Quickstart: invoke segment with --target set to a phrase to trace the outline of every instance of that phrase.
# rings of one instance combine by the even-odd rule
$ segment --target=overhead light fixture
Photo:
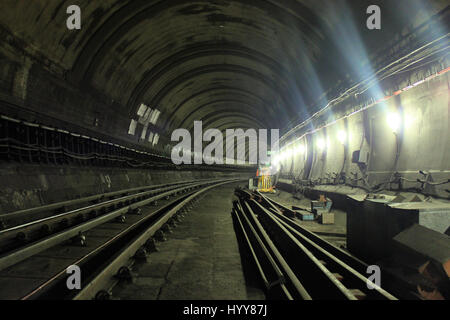
[[[342,130],[341,129],[338,133],[337,137],[340,143],[342,144],[346,144],[347,136],[347,135],[346,131]]]
[[[272,159],[271,164],[272,165],[276,167],[278,166],[281,159],[280,160],[280,155],[274,155]]]
[[[293,150],[290,148],[286,150],[286,156],[287,158],[291,158],[293,154]]]
[[[321,151],[325,150],[326,144],[325,140],[321,138],[319,140],[318,138],[317,145],[318,149]]]
[[[271,160],[271,165],[276,166],[278,163],[278,158],[277,156],[273,156]]]
[[[302,144],[301,144],[297,146],[296,151],[297,155],[299,152],[300,154],[304,154],[305,150],[305,146]]]
[[[399,113],[397,112],[389,112],[387,116],[387,122],[393,133],[397,133],[398,129],[399,130],[401,123],[401,118]]]
[[[280,165],[280,160],[279,156],[274,156],[272,161],[271,162],[271,171],[273,167],[276,171],[277,172],[279,171],[281,166]]]

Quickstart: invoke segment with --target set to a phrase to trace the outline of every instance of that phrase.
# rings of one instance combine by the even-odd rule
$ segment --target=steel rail
[[[285,277],[267,248],[251,224],[245,216],[241,207],[239,203],[237,203],[238,209],[233,208],[233,211],[236,218],[252,255],[254,261],[257,267],[259,273],[264,283],[267,293],[271,293],[269,292],[279,284],[281,291],[287,300],[293,300],[293,298],[286,286],[285,281]],[[262,255],[261,259],[259,259],[252,244],[246,231],[242,220],[245,219],[246,224],[250,229],[251,233],[262,251],[263,255]],[[264,272],[262,265],[262,259],[264,259],[267,261],[271,268],[271,270],[274,274],[275,278],[274,280],[269,281],[268,276],[269,278],[268,272]],[[241,215],[243,219],[240,218]]]
[[[328,282],[332,284],[337,293],[342,294],[346,299],[351,300],[357,300],[354,294],[341,283],[334,274],[327,269],[322,263],[319,259],[318,259],[299,241],[278,221],[263,207],[257,202],[251,199],[255,205],[259,207],[259,212],[264,212],[269,219],[277,226],[280,232],[284,235],[299,249],[298,253],[305,255],[308,260],[311,261],[321,276],[326,278]]]
[[[22,247],[13,251],[3,254],[0,258],[0,271],[55,245],[75,237],[97,226],[112,220],[135,209],[171,195],[181,192],[187,188],[191,188],[216,182],[217,181],[210,181],[178,188],[171,190],[141,201],[134,203],[92,219],[84,223],[75,226],[71,228],[46,237],[38,241]]]
[[[102,210],[120,204],[133,201],[136,201],[145,197],[151,196],[156,193],[164,192],[175,189],[180,186],[171,186],[169,187],[155,189],[126,196],[79,208],[70,211],[40,219],[6,229],[0,231],[0,243],[5,243],[5,241],[17,239],[16,238],[20,232],[24,235],[28,233],[39,232],[44,227],[47,232],[51,232],[51,228],[52,226],[57,228],[59,224],[63,221],[69,222],[70,220],[88,213]],[[192,186],[197,185],[194,183],[188,183],[187,186]]]
[[[249,248],[252,257],[256,265],[265,287],[267,290],[269,287],[269,282],[268,278],[265,273],[258,258],[247,234],[240,218],[239,215],[238,211],[233,208],[232,213],[235,218],[238,222],[240,229]]]
[[[277,209],[272,211],[285,225],[289,227],[296,236],[300,238],[306,243],[318,250],[322,253],[330,257],[334,262],[342,267],[347,266],[345,270],[352,273],[356,273],[356,277],[363,281],[367,281],[367,278],[363,275],[367,273],[369,265],[361,260],[352,255],[305,228],[293,219],[282,214],[282,213],[277,207],[283,210],[289,210],[289,209],[275,200],[271,199],[257,191],[257,193],[266,203],[270,204],[272,209]],[[397,298],[382,288],[373,283],[371,283],[373,290],[369,292],[378,291],[385,298],[391,300],[397,300]],[[363,286],[363,289],[368,288]]]
[[[139,224],[151,219],[161,211],[172,204],[171,203],[162,208],[148,215],[143,219],[135,223],[123,230],[118,234],[115,235],[104,243],[75,261],[73,264],[79,266],[83,265],[98,254],[99,254],[115,241],[119,239],[124,235],[131,231]],[[20,299],[25,300],[32,299],[40,294],[44,291],[49,288],[62,277],[66,275],[66,270],[61,270],[61,271],[46,281],[38,287],[27,294]]]
[[[314,233],[306,229],[293,219],[284,215],[282,215],[285,222],[287,223],[297,231],[313,242],[317,244],[328,252],[332,254],[340,260],[347,264],[352,266],[356,270],[360,273],[365,273],[369,265],[340,248]],[[282,213],[279,209],[287,211],[293,211],[279,203],[265,196],[258,192],[257,194],[267,203],[271,203],[270,207],[275,208],[278,213]]]
[[[101,194],[98,194],[82,198],[53,203],[37,207],[26,209],[16,211],[0,215],[0,220],[7,223],[11,220],[18,219],[25,219],[30,217],[34,217],[36,214],[41,213],[46,211],[50,211],[66,207],[73,206],[84,203],[99,200],[129,193],[131,192],[144,191],[156,189],[166,186],[172,186],[198,182],[203,180],[188,180],[190,181],[185,181],[155,185],[138,187],[120,190]]]
[[[135,254],[146,242],[152,236],[172,217],[195,198],[205,192],[211,189],[222,185],[239,181],[239,178],[224,182],[216,182],[212,185],[206,186],[202,189],[189,196],[167,212],[167,213],[158,218],[152,225],[152,226],[139,235],[120,252],[109,262],[107,267],[101,270],[74,298],[76,300],[86,300],[95,298],[98,292],[106,288],[111,288],[116,282],[114,277],[122,266],[128,266],[134,262],[130,261]]]
[[[276,213],[265,212],[278,221],[278,224],[282,225],[285,231],[295,237],[297,243],[310,252],[315,256],[320,255],[327,258],[326,264],[329,265],[331,262],[339,267],[337,271],[341,272],[344,279],[347,279],[349,276],[356,280],[358,280],[354,282],[359,283],[357,290],[358,289],[367,294],[367,296],[376,296],[375,292],[381,297],[388,300],[398,300],[396,298],[385,290],[375,284],[370,282],[373,289],[368,290],[367,285],[369,281],[366,277],[347,264],[343,262],[333,255],[303,235],[284,221],[285,218]]]
[[[332,255],[325,250],[297,232],[280,218],[276,214],[271,212],[253,200],[254,204],[259,207],[259,212],[267,217],[277,226],[278,230],[288,237],[289,240],[294,243],[297,248],[299,253],[306,255],[314,264],[318,268],[329,278],[344,295],[347,299],[354,300],[357,298],[352,292],[353,290],[347,288],[343,284],[335,275],[337,271],[343,278],[346,283],[351,283],[352,287],[358,289],[366,294],[366,297],[391,300],[396,300],[396,298],[382,289],[374,285],[374,290],[368,290],[367,285],[369,283],[368,279],[355,270]],[[308,244],[314,244],[308,248],[303,244],[306,238]],[[330,272],[330,264],[333,269],[334,273]]]
[[[313,284],[310,280],[313,276],[316,282],[320,280],[327,289],[326,295],[332,294],[336,297],[340,296],[345,299],[356,300],[358,297],[372,299],[397,300],[393,295],[370,281],[360,272],[352,267],[355,265],[366,273],[367,265],[363,262],[355,258],[302,227],[291,218],[284,215],[287,208],[267,198],[258,192],[254,194],[246,190],[238,189],[236,191],[241,200],[252,214],[272,236],[275,242],[275,246],[279,247],[281,254],[285,256],[287,263],[292,263],[291,267],[296,271],[304,270],[306,265],[309,273],[304,282],[306,290],[311,293],[313,297],[325,297]],[[338,258],[344,256],[345,262]],[[367,288],[370,282],[372,289]],[[331,246],[333,251],[327,250]],[[337,253],[339,257],[333,254]]]
[[[267,246],[270,250],[271,254],[273,255],[286,276],[285,278],[292,284],[292,288],[295,292],[301,299],[308,300],[312,299],[310,295],[287,262],[270,238],[252,210],[249,206],[247,202],[244,202],[246,208],[249,214],[250,218],[245,215],[243,216],[251,228],[256,227],[256,229],[261,236]]]

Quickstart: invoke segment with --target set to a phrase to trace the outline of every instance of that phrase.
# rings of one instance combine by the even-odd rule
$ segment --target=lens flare
[[[296,154],[304,154],[305,152],[305,146],[302,144],[301,144],[297,146],[296,150]]]
[[[401,119],[400,115],[396,112],[389,112],[387,116],[387,122],[389,126],[394,133],[397,133],[400,127],[401,123]]]
[[[337,137],[340,143],[342,144],[346,144],[347,134],[344,130],[340,130],[338,133]]]
[[[324,151],[326,147],[326,143],[324,139],[320,138],[319,140],[318,138],[317,145],[317,146],[320,151]]]

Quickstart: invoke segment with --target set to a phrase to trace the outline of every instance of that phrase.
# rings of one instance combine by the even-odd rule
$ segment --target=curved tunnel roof
[[[335,7],[322,1],[304,0],[273,1],[269,0],[225,0],[191,1],[181,0],[159,1],[140,0],[122,1],[113,0],[91,1],[77,1],[82,8],[83,26],[79,32],[67,32],[65,25],[67,16],[66,9],[71,1],[8,1],[9,9],[0,14],[6,25],[29,46],[60,66],[67,74],[67,79],[77,85],[93,87],[122,105],[125,113],[132,117],[141,103],[160,110],[161,116],[158,125],[167,132],[180,127],[191,128],[194,120],[203,120],[204,126],[222,129],[237,127],[246,128],[284,128],[292,119],[304,119],[311,111],[309,106],[338,79],[345,78],[340,71],[344,57],[333,37],[335,24],[350,15],[355,17],[355,24],[365,25],[365,9],[371,1],[357,1],[342,7],[342,0]],[[372,38],[375,43],[397,26],[388,26]],[[396,1],[396,6],[401,6],[405,1]],[[350,13],[342,13],[346,6]]]

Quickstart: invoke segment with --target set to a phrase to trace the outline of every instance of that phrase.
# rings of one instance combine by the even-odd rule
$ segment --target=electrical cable
[[[310,122],[319,115],[326,111],[326,110],[337,102],[339,102],[351,95],[353,95],[352,91],[361,86],[367,82],[372,82],[374,77],[375,77],[383,71],[391,67],[414,54],[443,39],[449,37],[450,33],[449,33],[436,39],[414,50],[408,54],[396,60],[372,74],[371,76],[364,80],[356,84],[342,93],[342,94],[328,102],[326,106],[316,112],[306,120],[297,125],[284,134],[280,139],[280,142],[284,141],[288,137],[294,132],[305,125]],[[434,52],[428,55],[429,56],[436,53]],[[362,93],[354,93],[358,95]]]

